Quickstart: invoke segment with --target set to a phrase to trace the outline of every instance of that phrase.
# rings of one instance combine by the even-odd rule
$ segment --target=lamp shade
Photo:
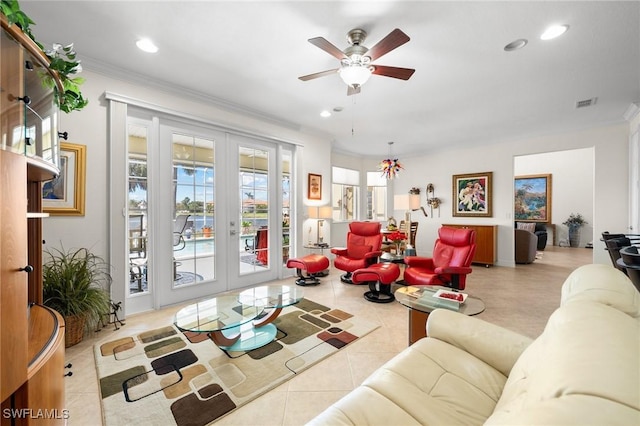
[[[308,206],[308,217],[311,219],[328,219],[332,218],[333,212],[331,206]]]
[[[410,210],[410,203],[409,194],[403,194],[399,195],[394,195],[394,210],[401,210],[405,211]]]
[[[333,210],[331,206],[323,206],[319,208],[319,218],[324,219],[328,219],[332,218],[333,214]]]
[[[412,210],[416,210],[420,208],[420,195],[418,194],[409,194],[409,199],[410,209]]]
[[[343,66],[339,72],[340,76],[345,83],[350,86],[360,86],[367,82],[371,75],[372,71],[369,67],[361,65],[352,65],[348,66]]]

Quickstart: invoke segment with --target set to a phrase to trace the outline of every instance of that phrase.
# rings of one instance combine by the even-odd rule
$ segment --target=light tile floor
[[[217,425],[302,425],[357,386],[371,373],[407,346],[408,338],[408,310],[398,303],[377,304],[366,301],[362,296],[368,287],[343,284],[339,279],[340,271],[332,270],[319,286],[305,288],[305,296],[314,301],[355,314],[381,326],[372,333],[220,420]],[[519,265],[515,268],[474,266],[473,272],[468,278],[466,292],[483,299],[487,309],[477,317],[532,337],[540,334],[548,317],[559,306],[560,287],[570,272],[578,266],[592,262],[592,249],[548,247],[540,259],[530,265]],[[67,424],[73,426],[97,426],[102,424],[101,407],[93,354],[94,345],[111,339],[135,334],[143,330],[171,323],[174,313],[185,304],[157,311],[128,317],[125,326],[116,332],[112,325],[86,338],[79,344],[67,349],[65,362],[73,364],[73,375],[66,378],[66,407],[71,414]],[[293,279],[287,279],[285,283],[293,283]]]

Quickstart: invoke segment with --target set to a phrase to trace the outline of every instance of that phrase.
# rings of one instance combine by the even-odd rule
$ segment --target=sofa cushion
[[[579,267],[570,274],[563,284],[561,295],[561,306],[571,302],[594,301],[613,307],[635,318],[640,318],[640,294],[625,274],[610,265],[598,264],[590,264]]]
[[[486,425],[551,424],[640,424],[640,386],[638,380],[640,376],[640,346],[638,342],[640,323],[628,315],[610,306],[590,301],[581,301],[581,303],[567,303],[552,314],[542,335],[525,350],[512,369],[494,413],[487,421]]]
[[[331,406],[309,424],[316,425],[338,425],[342,424],[359,425],[421,425],[452,424],[481,425],[492,412],[507,378],[498,371],[462,349],[433,338],[425,338],[415,343],[385,364],[348,395]]]

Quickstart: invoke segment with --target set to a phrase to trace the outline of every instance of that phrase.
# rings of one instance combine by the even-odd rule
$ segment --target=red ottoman
[[[286,265],[289,268],[296,268],[298,279],[296,280],[296,284],[302,286],[316,285],[320,283],[317,275],[329,267],[329,260],[326,256],[318,254],[310,254],[300,258],[289,258]],[[303,270],[307,272],[307,276],[303,275]]]
[[[398,265],[393,263],[376,263],[365,268],[359,269],[353,272],[352,277],[353,283],[368,283],[370,290],[364,294],[364,298],[369,301],[379,303],[389,303],[396,299],[391,292],[391,284],[400,276],[400,269]]]

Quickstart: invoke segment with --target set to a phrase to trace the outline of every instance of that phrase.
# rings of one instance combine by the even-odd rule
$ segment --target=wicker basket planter
[[[64,316],[65,324],[65,348],[73,346],[81,342],[83,339],[85,328],[86,319],[86,315],[76,315],[72,316]]]

